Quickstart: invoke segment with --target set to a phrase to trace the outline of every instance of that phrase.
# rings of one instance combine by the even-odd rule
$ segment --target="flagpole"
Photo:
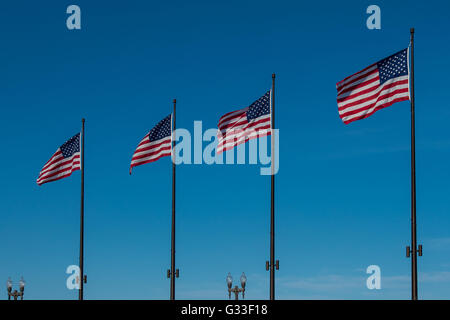
[[[175,168],[175,154],[174,150],[175,142],[175,138],[174,134],[176,126],[176,99],[173,99],[173,111],[172,134],[172,139],[173,137],[172,146],[172,218],[171,241],[171,258],[170,281],[170,300],[175,300],[175,277],[178,277],[178,270],[175,270],[175,176],[176,171]]]
[[[275,120],[275,72],[272,75],[272,81],[271,104],[271,126],[272,130],[271,135],[271,210],[270,239],[270,300],[275,300],[275,226],[274,228],[275,220],[274,204],[275,182],[274,168],[275,152],[275,140],[274,136]],[[278,268],[278,260],[277,262],[277,270]]]
[[[84,264],[83,258],[84,260],[84,150],[85,120],[83,117],[82,119],[81,145],[81,198],[80,221],[80,250],[79,261],[80,275],[79,300],[83,300],[83,294],[84,274],[83,270]]]
[[[411,101],[411,248],[406,250],[412,254],[411,259],[411,267],[412,295],[411,300],[418,300],[417,265],[417,246],[416,223],[416,183],[415,160],[415,103],[414,80],[414,28],[410,28],[411,64],[411,79],[410,83]],[[419,256],[422,256],[422,246],[419,246]]]

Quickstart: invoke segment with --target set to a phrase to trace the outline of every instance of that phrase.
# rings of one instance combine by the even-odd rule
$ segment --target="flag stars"
[[[171,115],[169,115],[158,123],[148,134],[150,142],[151,141],[156,141],[171,135]]]
[[[387,81],[396,77],[403,76],[408,74],[407,57],[407,48],[398,53],[379,62],[377,64],[380,76],[380,85]]]
[[[266,94],[249,106],[247,113],[247,121],[251,122],[250,121],[259,117],[263,115],[271,113],[270,112],[270,92],[269,90]]]
[[[75,153],[80,151],[80,133],[78,133],[66,142],[60,147],[63,157],[66,158],[70,157]]]

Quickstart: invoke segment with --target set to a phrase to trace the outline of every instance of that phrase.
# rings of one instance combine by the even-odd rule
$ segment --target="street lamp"
[[[14,297],[14,300],[18,300],[18,297],[20,297],[22,301],[23,299],[25,283],[25,280],[24,282],[23,277],[21,277],[21,279],[19,282],[19,288],[20,292],[19,292],[16,290],[12,291],[13,283],[11,280],[11,278],[8,278],[7,284],[8,300],[11,300],[11,297]]]
[[[242,292],[243,299],[244,297],[245,299],[245,288],[247,279],[244,272],[240,277],[241,287],[240,289],[237,285],[233,288],[232,287],[233,278],[229,272],[226,279],[228,288],[229,295],[229,299],[231,299],[231,293],[233,292],[235,295],[235,300],[238,300],[239,293]]]

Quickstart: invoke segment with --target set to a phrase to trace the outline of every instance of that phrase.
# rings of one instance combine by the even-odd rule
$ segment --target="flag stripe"
[[[381,101],[376,107],[369,109],[364,110],[357,114],[348,116],[342,118],[342,119],[346,125],[347,124],[353,121],[362,119],[366,118],[371,115],[377,111],[386,107],[388,107],[397,102],[410,100],[409,99],[409,95],[410,94],[402,96],[400,95],[392,99],[392,97],[389,99],[384,100],[386,101]]]
[[[162,145],[160,148],[156,149],[152,149],[144,153],[142,153],[138,155],[135,154],[132,159],[132,163],[134,163],[144,158],[149,157],[162,152],[169,151],[170,154],[171,147],[170,143],[169,145],[165,144],[167,145]]]
[[[398,90],[405,90],[409,91],[408,79],[405,81],[399,81],[391,82],[379,87],[371,92],[363,95],[358,96],[352,99],[347,100],[338,104],[339,111],[341,114],[349,111],[364,107],[381,99],[379,98]]]
[[[74,171],[81,169],[81,165],[80,161],[76,161],[64,167],[54,171],[51,174],[45,175],[38,179],[38,184],[43,184],[41,183],[47,182],[51,179],[58,177],[66,176],[67,173],[71,173],[70,174]]]
[[[347,77],[343,80],[337,83],[337,89],[339,90],[345,85],[355,80],[355,79],[376,69],[376,64],[372,64],[364,69],[352,75]]]
[[[68,167],[77,162],[79,163],[80,161],[80,154],[76,154],[66,161],[61,161],[57,164],[51,168],[48,169],[44,171],[41,171],[40,178],[41,179],[44,177],[51,175],[60,170]]]
[[[228,145],[223,148],[219,150],[218,148],[217,153],[217,154],[221,154],[221,153],[232,149],[237,146],[247,142],[255,138],[259,138],[272,135],[271,134],[271,130],[262,130],[258,132],[244,137],[246,138],[244,140],[243,137],[236,141],[232,144]]]
[[[349,83],[339,89],[338,90],[338,94],[341,95],[347,92],[352,91],[365,85],[369,83],[374,82],[379,79],[379,74],[377,70],[375,70],[371,72],[371,73],[357,77],[354,82]]]
[[[167,150],[162,150],[159,152],[149,155],[146,156],[142,158],[138,159],[132,161],[132,167],[144,164],[155,161],[165,156],[170,156],[171,154],[171,150],[170,148]]]
[[[232,145],[236,140],[245,135],[257,138],[256,134],[257,135],[259,131],[263,131],[271,128],[270,120],[270,116],[268,116],[269,120],[265,119],[260,120],[256,123],[249,124],[241,128],[227,131],[225,136],[221,139],[220,139],[218,144],[217,151],[220,153],[224,146]],[[222,133],[219,133],[219,137],[220,135]]]

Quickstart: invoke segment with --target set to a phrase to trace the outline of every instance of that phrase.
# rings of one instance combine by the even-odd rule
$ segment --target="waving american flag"
[[[410,99],[409,88],[408,49],[404,49],[380,61],[369,66],[361,71],[350,76],[341,81],[336,84],[337,92],[337,99],[339,115],[345,124],[368,117],[380,109],[390,106],[394,103]]]
[[[172,145],[172,115],[169,115],[162,120],[154,127],[150,131],[141,141],[138,146],[132,157],[130,169],[130,175],[133,167],[152,162],[157,160],[162,157],[171,155]]]
[[[75,170],[80,170],[81,166],[80,159],[81,152],[80,139],[80,133],[78,133],[62,145],[57,150],[44,166],[39,175],[37,182],[38,185],[57,180],[70,176]]]
[[[271,91],[269,91],[249,106],[243,109],[227,113],[219,119],[218,128],[218,139],[217,154],[218,154],[231,149],[238,145],[246,142],[251,139],[266,136],[271,134]]]

